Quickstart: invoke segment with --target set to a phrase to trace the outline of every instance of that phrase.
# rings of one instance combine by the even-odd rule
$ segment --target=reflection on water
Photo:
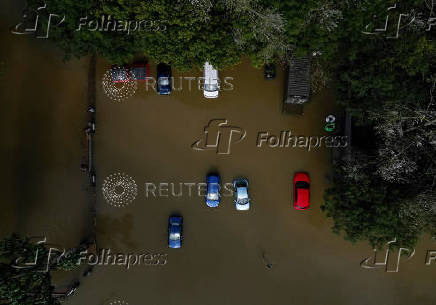
[[[168,253],[167,265],[156,268],[136,266],[126,270],[121,266],[97,266],[92,274],[82,282],[78,292],[65,304],[107,304],[116,299],[135,304],[177,305],[208,304],[387,304],[433,304],[435,265],[425,266],[423,259],[413,259],[402,264],[399,273],[389,274],[379,270],[364,270],[358,264],[373,253],[366,244],[351,245],[330,232],[331,223],[319,209],[330,166],[330,150],[324,147],[309,152],[305,149],[256,147],[258,132],[265,131],[278,136],[282,130],[292,130],[293,134],[309,136],[324,136],[324,117],[335,112],[332,92],[326,91],[315,97],[305,108],[304,116],[281,115],[284,74],[279,69],[276,81],[264,81],[262,72],[251,67],[246,60],[239,66],[220,72],[221,77],[233,77],[234,90],[222,91],[218,100],[204,100],[202,91],[198,89],[175,91],[169,96],[160,96],[142,86],[129,100],[115,103],[105,96],[100,85],[97,92],[97,131],[95,139],[98,198],[97,238],[99,247],[126,253]],[[90,229],[88,181],[80,169],[86,146],[83,130],[86,124],[87,60],[62,63],[61,56],[49,42],[9,35],[9,23],[3,22],[1,29],[2,48],[0,58],[7,63],[7,74],[1,85],[1,98],[3,107],[1,152],[4,172],[1,181],[3,195],[1,232],[5,234],[15,231],[31,235],[46,235],[49,241],[69,247],[77,245]],[[207,208],[202,197],[195,196],[145,197],[145,183],[203,182],[209,171],[219,171],[222,181],[232,181],[234,177],[245,176],[250,180],[251,209],[248,213],[236,212],[231,197],[224,197],[218,209]],[[200,138],[206,125],[213,119],[224,119],[246,131],[246,138],[232,146],[229,154],[218,154],[213,150],[194,151],[190,146]],[[115,209],[106,203],[100,191],[104,178],[116,172],[124,172],[134,178],[138,186],[138,196],[130,205]],[[295,171],[306,171],[310,174],[312,207],[309,211],[296,211],[291,208],[291,181]],[[167,249],[168,215],[179,213],[184,217],[184,244],[180,250]],[[109,66],[100,58],[97,67],[97,75],[100,80]],[[436,244],[422,241],[416,251],[421,255]],[[179,74],[174,70],[174,77],[201,77],[201,72]],[[151,65],[152,77],[156,74],[155,65]],[[14,18],[21,14],[17,8]]]

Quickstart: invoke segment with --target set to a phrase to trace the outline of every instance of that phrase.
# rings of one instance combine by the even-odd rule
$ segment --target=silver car
[[[218,71],[208,62],[207,61],[204,65],[204,97],[207,98],[217,98],[219,94],[220,84],[219,85]]]
[[[250,199],[248,193],[248,180],[245,178],[237,178],[233,180],[234,194],[234,201],[236,209],[237,210],[245,211],[250,209]]]

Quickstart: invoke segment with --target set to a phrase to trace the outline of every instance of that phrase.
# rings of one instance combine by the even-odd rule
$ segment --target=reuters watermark
[[[206,77],[183,76],[178,77],[170,77],[170,82],[172,86],[172,90],[176,91],[180,91],[184,90],[191,91],[196,90],[203,91]],[[216,79],[219,83],[218,90],[223,91],[230,91],[234,90],[234,85],[230,82],[234,80],[234,78],[230,76],[225,77]],[[157,85],[159,80],[153,77],[147,77],[145,83],[145,91],[153,91],[157,92]]]
[[[191,197],[196,196],[201,197],[205,197],[207,192],[207,183],[189,182],[180,182],[176,183],[168,182],[162,182],[158,183],[150,182],[145,182],[145,194],[146,198],[154,198],[185,197]],[[219,190],[220,195],[224,197],[232,197],[234,193],[233,183],[223,183],[222,186],[219,183],[217,186]]]
[[[106,177],[102,186],[102,193],[107,203],[108,203],[112,206],[120,208],[125,206],[129,204],[134,201],[137,195],[138,191],[138,187],[134,179],[130,176],[126,174],[121,172],[117,172]]]
[[[143,191],[139,191],[138,185],[132,177],[122,172],[118,172],[109,175],[103,180],[102,191],[103,197],[108,204],[117,208],[125,207],[130,204],[133,203],[139,194],[144,194],[146,199],[153,198],[180,198],[205,197],[207,193],[207,188],[208,184],[204,182],[168,182],[143,182],[144,187]],[[232,197],[234,194],[234,190],[233,183],[229,182],[222,182],[217,185],[221,197]],[[208,185],[212,185],[215,183],[211,183]]]
[[[101,82],[104,94],[111,100],[120,102],[128,99],[134,95],[139,90],[143,90],[147,92],[151,91],[159,94],[159,79],[154,77],[147,76],[138,80],[137,76],[127,67],[118,66],[107,70],[104,74]],[[205,77],[183,76],[179,77],[165,77],[166,86],[169,92],[177,92],[186,91],[191,92],[196,90],[200,91],[204,91]],[[218,91],[230,91],[234,90],[233,77],[229,76],[218,80]],[[113,79],[113,69],[118,70],[119,74],[123,74],[123,79]]]

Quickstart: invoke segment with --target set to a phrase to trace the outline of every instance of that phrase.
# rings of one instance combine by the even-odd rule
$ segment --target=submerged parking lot
[[[257,145],[260,133],[280,136],[286,130],[295,135],[318,138],[330,135],[323,130],[325,116],[335,112],[333,93],[328,91],[314,97],[305,107],[303,117],[281,114],[284,74],[280,69],[276,80],[264,81],[262,71],[251,67],[247,60],[233,69],[220,71],[220,77],[233,77],[234,90],[221,92],[217,100],[206,100],[195,86],[174,92],[169,96],[161,96],[140,86],[132,97],[122,102],[111,101],[100,88],[97,101],[96,166],[99,188],[107,177],[115,173],[123,173],[130,176],[138,186],[135,200],[120,208],[113,208],[98,192],[98,246],[123,253],[167,253],[166,265],[151,267],[139,266],[129,268],[104,266],[94,272],[95,279],[74,298],[84,302],[91,298],[103,303],[121,299],[131,304],[286,304],[407,304],[419,298],[423,304],[431,304],[430,284],[434,268],[417,259],[401,264],[401,273],[388,273],[381,269],[370,270],[360,267],[361,260],[374,254],[366,243],[353,246],[331,233],[331,223],[320,210],[331,164],[331,148],[320,146],[309,151],[304,145]],[[247,176],[252,203],[249,212],[236,211],[231,197],[224,192],[220,206],[214,209],[207,207],[197,187],[204,182],[208,172],[219,172],[223,184],[232,182],[235,177]],[[298,212],[291,207],[292,177],[296,171],[307,171],[311,179],[311,210]],[[205,129],[212,127],[217,122],[238,131],[235,136],[212,148],[201,145]],[[181,249],[167,249],[168,216],[175,214],[184,216],[184,242]],[[97,75],[103,75],[109,65],[99,60]],[[174,74],[175,77],[201,77],[201,72]],[[157,72],[151,64],[151,76]]]
[[[415,255],[409,260],[401,258],[398,272],[386,272],[383,265],[376,269],[361,268],[360,262],[374,254],[367,243],[352,245],[330,232],[332,224],[320,210],[331,167],[331,149],[326,143],[334,145],[335,139],[325,140],[330,135],[323,130],[325,117],[335,111],[333,90],[314,96],[305,108],[303,117],[281,114],[284,74],[279,68],[276,80],[264,81],[262,71],[252,68],[247,60],[232,69],[220,71],[220,77],[228,77],[233,89],[221,91],[217,100],[205,100],[193,81],[189,90],[189,79],[201,77],[201,72],[173,73],[177,81],[182,77],[182,89],[167,96],[160,96],[140,83],[134,95],[121,102],[112,101],[104,93],[100,82],[109,65],[100,58],[97,63],[97,90],[95,152],[97,180],[97,241],[100,256],[92,274],[83,280],[75,294],[66,300],[65,304],[191,305],[253,304],[257,305],[310,304],[354,305],[379,304],[387,305],[434,304],[434,281],[436,262],[426,265],[428,250],[436,249],[436,243],[425,235],[418,244]],[[39,41],[9,35],[10,22],[5,22],[1,36],[6,43],[0,54],[6,65],[6,75],[2,80],[3,117],[0,123],[4,132],[1,154],[3,160],[1,233],[5,236],[15,231],[28,236],[46,236],[49,242],[67,247],[75,247],[90,229],[92,199],[86,173],[80,172],[80,164],[86,156],[85,128],[88,60],[62,62],[62,56],[46,41]],[[121,172],[133,179],[138,191],[130,203],[119,207],[112,206],[105,199],[101,190],[106,177]],[[307,171],[311,179],[311,210],[297,211],[291,207],[292,176],[298,171]],[[236,211],[230,193],[225,186],[241,175],[248,179],[252,208],[246,212]],[[207,208],[202,195],[206,174],[212,171],[220,173],[223,186],[222,201],[218,209]],[[168,217],[174,214],[183,215],[185,240],[181,249],[167,249]],[[205,128],[216,131],[217,123],[224,123],[219,130],[228,137],[213,147],[204,146]],[[106,263],[109,252],[122,254],[119,264]],[[314,145],[309,150],[304,141],[294,144],[293,135],[302,136]],[[122,261],[129,256],[139,260],[127,268]],[[396,256],[392,256],[387,271],[396,270]],[[19,20],[21,5],[16,5],[14,20]],[[56,283],[70,283],[67,273]],[[156,76],[156,65],[151,63],[151,76]]]

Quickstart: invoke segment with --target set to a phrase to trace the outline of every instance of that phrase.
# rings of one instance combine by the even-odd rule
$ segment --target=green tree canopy
[[[51,279],[51,272],[57,270],[70,270],[77,267],[78,258],[81,248],[75,249],[68,255],[59,256],[59,253],[51,253],[43,243],[34,243],[29,238],[25,238],[15,235],[0,240],[0,300],[5,300],[12,305],[32,305],[39,304],[60,305],[59,299],[53,297],[54,288]]]
[[[240,61],[241,56],[250,56],[258,65],[266,61],[270,61],[276,55],[283,56],[288,50],[283,34],[286,21],[273,8],[262,4],[256,0],[237,1],[229,0],[210,1],[206,0],[189,1],[151,0],[147,1],[133,0],[100,1],[94,0],[80,1],[60,0],[47,0],[47,12],[43,17],[47,26],[48,13],[65,14],[65,21],[57,26],[52,26],[49,37],[64,50],[67,58],[72,56],[79,57],[94,53],[102,56],[112,63],[123,64],[131,61],[135,55],[142,54],[157,62],[170,63],[179,70],[202,67],[205,61],[209,61],[218,68],[233,65]],[[131,31],[112,31],[112,25],[89,31],[88,22],[92,22],[91,30],[97,21],[101,22],[102,18],[108,20],[109,16],[114,20],[132,23]],[[29,12],[33,12],[41,5],[39,0],[27,0]],[[143,22],[140,30],[133,30],[139,22]],[[78,31],[80,23],[87,23]]]

